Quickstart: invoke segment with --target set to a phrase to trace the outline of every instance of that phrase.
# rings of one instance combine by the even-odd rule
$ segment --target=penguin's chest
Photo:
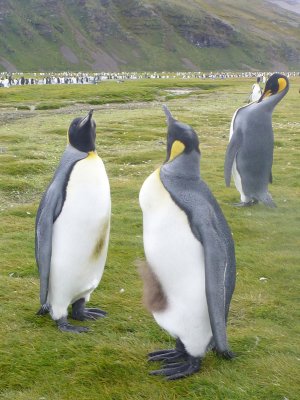
[[[206,302],[205,289],[205,279],[204,258],[202,245],[194,236],[192,232],[186,215],[174,202],[169,194],[163,186],[156,170],[145,182],[140,193],[140,202],[143,213],[143,233],[144,245],[146,257],[151,267],[161,283],[166,295],[169,300],[169,304],[173,302],[184,304],[188,307],[194,307],[196,302]]]
[[[106,257],[108,242],[110,222],[110,210],[111,208],[109,184],[105,169],[101,159],[95,155],[91,155],[86,158],[76,163],[71,173],[66,190],[66,198],[61,212],[54,224],[52,242],[51,275],[54,280],[57,270],[60,276],[64,273],[71,275],[79,281],[87,276],[91,279],[91,275],[95,280],[100,280],[103,270]]]

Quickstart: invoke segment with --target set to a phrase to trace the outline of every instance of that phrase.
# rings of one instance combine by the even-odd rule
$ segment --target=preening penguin
[[[92,109],[86,117],[73,119],[68,131],[69,144],[63,154],[59,165],[50,184],[43,197],[39,206],[36,219],[36,257],[40,278],[40,296],[41,308],[37,314],[44,314],[49,312],[61,331],[78,332],[87,331],[86,327],[73,326],[67,322],[68,306],[72,304],[72,318],[79,320],[95,319],[105,316],[105,312],[99,309],[86,309],[85,305],[94,289],[98,286],[102,276],[106,260],[109,238],[111,206],[109,181],[102,161],[98,156],[95,150],[96,124],[92,119]]]
[[[158,324],[176,339],[176,350],[160,350],[149,354],[149,361],[164,361],[166,365],[161,369],[151,373],[157,375],[164,375],[173,380],[193,374],[200,369],[201,359],[210,348],[226,358],[233,358],[233,353],[229,350],[226,331],[226,323],[231,299],[235,284],[235,251],[231,232],[220,208],[210,190],[200,176],[200,158],[199,141],[196,133],[191,127],[174,119],[168,109],[164,107],[168,123],[167,146],[167,157],[165,163],[148,177],[142,185],[139,198],[143,216],[143,237],[146,260],[143,273],[145,301]]]
[[[272,170],[274,141],[272,125],[272,112],[279,101],[285,96],[289,89],[289,83],[287,77],[276,73],[271,76],[267,82],[263,93],[259,100],[246,106],[239,108],[234,114],[231,122],[229,143],[226,152],[224,172],[226,185],[229,187],[232,173],[234,179],[235,185],[241,196],[241,203],[236,204],[240,206],[247,206],[252,205],[260,201],[270,207],[276,207],[268,190],[268,184],[272,182]]]

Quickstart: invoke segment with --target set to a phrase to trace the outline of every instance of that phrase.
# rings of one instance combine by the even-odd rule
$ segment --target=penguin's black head
[[[276,73],[272,75],[271,76],[266,83],[264,91],[262,95],[258,101],[258,103],[262,101],[265,98],[276,94],[281,92],[286,89],[288,89],[289,83],[288,78],[284,75]]]
[[[183,153],[189,154],[194,150],[200,154],[199,144],[199,140],[197,135],[195,131],[188,125],[180,122],[174,119],[167,107],[164,104],[163,108],[165,112],[167,119],[168,128],[167,139],[167,152],[166,163],[172,160],[176,157]]]
[[[70,144],[79,151],[86,152],[95,151],[96,126],[95,122],[92,118],[93,110],[90,110],[88,114],[84,117],[79,117],[74,119],[70,125],[68,132],[68,136]]]

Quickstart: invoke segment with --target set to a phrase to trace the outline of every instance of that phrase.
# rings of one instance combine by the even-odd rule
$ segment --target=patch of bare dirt
[[[199,66],[196,66],[196,65],[192,63],[192,61],[186,58],[182,58],[182,60],[184,64],[189,70],[194,71],[198,71],[200,70]]]
[[[68,61],[74,64],[78,64],[79,62],[79,60],[77,56],[73,52],[70,48],[64,45],[60,47],[60,50],[64,58]]]
[[[26,111],[22,110],[18,110],[15,108],[6,108],[0,109],[0,124],[4,124],[13,122],[13,121],[25,118],[34,118],[39,115],[44,114],[56,114],[69,115],[76,114],[80,115],[86,113],[91,109],[95,111],[99,111],[120,110],[128,109],[132,110],[153,107],[160,107],[162,102],[156,101],[152,102],[139,102],[117,103],[108,104],[100,105],[91,105],[78,103],[65,107],[59,109],[47,110],[30,110]]]
[[[0,57],[0,64],[3,65],[3,66],[7,72],[17,72],[17,68],[11,63],[9,61],[2,57]]]
[[[63,10],[63,15],[73,34],[79,47],[84,50],[87,55],[85,62],[92,70],[97,71],[101,70],[107,72],[119,72],[120,70],[118,61],[113,57],[103,50],[98,48],[96,49],[92,46],[90,41],[83,35],[81,31],[75,28],[70,19],[67,13]],[[75,60],[74,56],[78,59],[77,55],[72,52],[72,51],[65,46],[65,50],[69,50],[65,54],[74,58]],[[87,58],[89,58],[94,61],[88,61]]]

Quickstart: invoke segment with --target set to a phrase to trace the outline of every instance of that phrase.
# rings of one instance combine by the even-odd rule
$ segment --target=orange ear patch
[[[181,141],[177,140],[172,144],[172,146],[170,156],[168,161],[170,161],[172,160],[184,151],[185,147],[183,143]]]
[[[287,83],[285,79],[283,78],[279,78],[278,80],[279,90],[278,88],[278,93],[284,90],[287,85]]]

